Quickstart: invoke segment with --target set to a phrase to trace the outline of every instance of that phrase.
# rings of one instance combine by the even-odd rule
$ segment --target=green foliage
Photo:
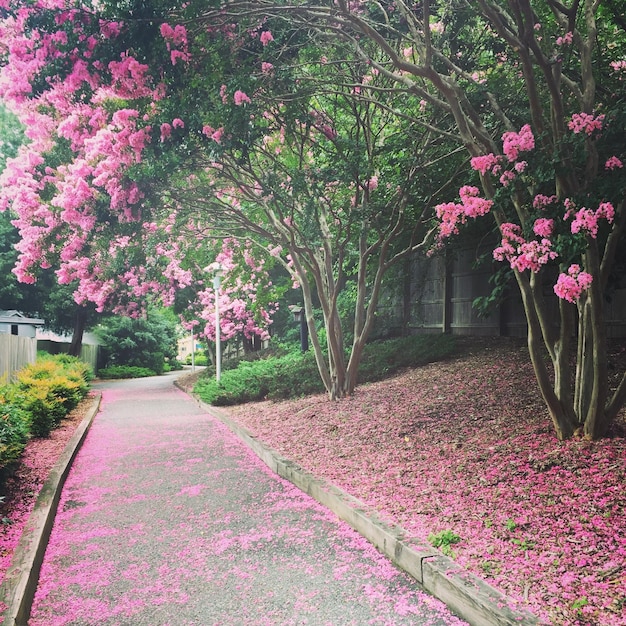
[[[106,369],[115,366],[128,366],[146,368],[157,374],[163,373],[166,360],[172,361],[176,360],[177,347],[176,342],[176,324],[170,317],[158,311],[150,311],[147,318],[135,319],[124,317],[112,317],[97,330],[101,340]]]
[[[3,468],[19,458],[26,444],[29,434],[29,419],[28,415],[21,407],[19,403],[19,398],[16,398],[15,387],[12,385],[5,385],[0,388],[0,468]]]
[[[194,364],[200,366],[208,366],[208,358],[204,352],[196,352],[194,356]],[[184,362],[188,365],[192,365],[192,354],[188,354]]]
[[[440,531],[439,533],[432,533],[428,536],[428,540],[434,547],[439,549],[446,555],[451,557],[455,556],[451,546],[460,542],[462,538],[453,531],[449,529]]]
[[[105,379],[123,379],[147,377],[158,375],[154,370],[145,367],[122,365],[120,366],[113,366],[105,368],[101,368],[99,371],[99,377]]]
[[[280,356],[273,356],[252,362],[240,362],[236,368],[223,372],[218,385],[211,370],[207,370],[207,376],[200,379],[194,390],[204,401],[210,404],[223,406],[261,400],[267,398],[276,400],[304,396],[324,391],[313,353],[295,352]],[[417,335],[398,339],[375,342],[365,347],[360,374],[360,382],[371,382],[382,379],[405,367],[413,367],[448,356],[454,349],[453,338],[447,335]]]
[[[53,356],[39,356],[36,363],[30,365],[18,372],[16,385],[17,389],[16,396],[19,400],[19,405],[28,415],[29,431],[32,436],[46,437],[88,392],[91,374],[88,365],[69,355]]]
[[[371,382],[380,380],[406,367],[414,367],[445,358],[453,352],[455,345],[454,339],[451,335],[441,334],[433,334],[429,335],[417,335],[370,343],[365,348],[359,370],[359,382]]]

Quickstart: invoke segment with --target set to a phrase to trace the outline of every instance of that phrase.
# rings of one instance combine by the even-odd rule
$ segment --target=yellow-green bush
[[[30,433],[34,436],[48,436],[51,430],[58,425],[63,417],[70,411],[77,406],[78,402],[87,394],[89,388],[88,381],[91,374],[87,365],[66,355],[58,356],[40,356],[35,364],[29,365],[17,374],[17,387],[22,398],[22,408],[29,414],[30,422]]]

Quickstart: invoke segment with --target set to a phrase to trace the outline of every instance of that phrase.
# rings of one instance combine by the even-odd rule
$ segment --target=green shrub
[[[148,368],[135,366],[113,366],[106,368],[101,368],[98,373],[100,378],[105,379],[123,379],[147,377],[158,375],[155,371]]]
[[[404,337],[388,340],[376,341],[366,345],[362,357],[359,369],[359,382],[372,382],[380,380],[406,367],[415,367],[447,357],[454,351],[455,345],[454,339],[451,335],[443,334],[424,334]]]
[[[48,356],[39,356],[37,362],[22,369],[17,375],[17,388],[21,403],[21,408],[29,415],[30,435],[43,437],[48,436],[51,430],[57,426],[63,417],[72,410],[87,393],[89,389],[87,379],[91,376],[89,367],[74,357],[63,355]]]
[[[207,370],[204,377],[200,379],[194,390],[205,402],[216,405],[230,405],[265,399],[285,399],[324,392],[324,387],[320,377],[313,352],[303,353],[295,352],[280,356],[273,356],[257,361],[240,361],[235,369],[223,371],[219,385],[215,380],[212,368]],[[405,367],[413,367],[444,358],[454,351],[454,339],[447,335],[419,335],[384,341],[373,342],[365,347],[359,372],[358,383],[379,381]]]
[[[29,416],[19,405],[19,400],[16,396],[14,385],[6,385],[0,388],[0,468],[4,468],[19,458],[28,440],[30,423]]]

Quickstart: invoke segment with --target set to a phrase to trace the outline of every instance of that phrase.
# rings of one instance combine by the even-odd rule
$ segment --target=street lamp
[[[219,384],[221,377],[221,333],[220,324],[219,301],[219,292],[221,284],[221,280],[223,273],[223,269],[219,261],[207,266],[206,271],[213,274],[213,284],[215,295],[215,330],[216,352],[216,380]]]
[[[300,324],[300,339],[302,353],[308,351],[308,329],[305,312],[304,308],[296,305],[292,305],[287,308],[292,312],[295,322]]]
[[[192,373],[195,373],[195,327],[196,321],[194,320],[191,324],[191,357]]]

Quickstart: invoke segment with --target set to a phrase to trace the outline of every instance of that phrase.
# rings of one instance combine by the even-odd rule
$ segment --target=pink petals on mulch
[[[626,440],[621,436],[593,443],[578,439],[562,443],[555,438],[525,350],[505,340],[464,357],[410,371],[392,379],[358,388],[355,396],[331,404],[324,395],[277,403],[265,402],[231,408],[229,414],[262,440],[315,475],[328,479],[424,541],[430,534],[451,528],[462,540],[452,547],[457,562],[497,587],[552,624],[626,625]]]

